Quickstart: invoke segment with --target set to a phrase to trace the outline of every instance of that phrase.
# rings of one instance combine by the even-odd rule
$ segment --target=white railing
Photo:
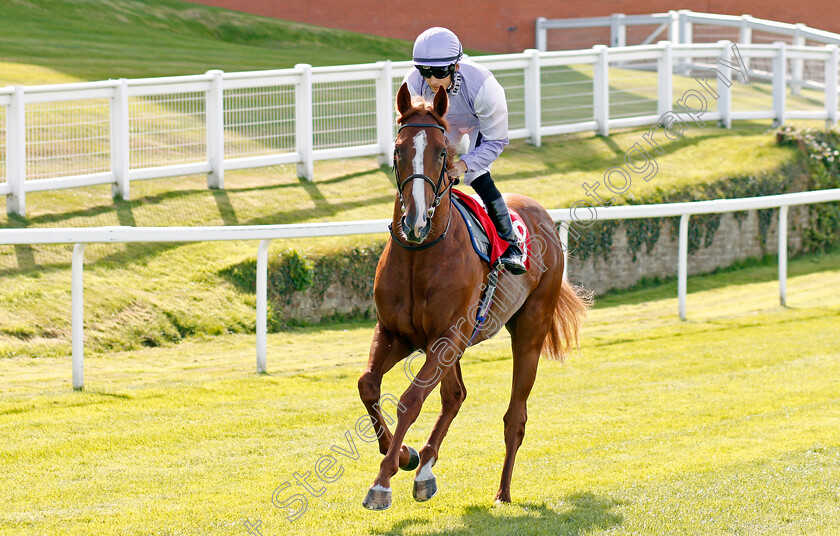
[[[370,64],[333,67],[298,66],[284,70],[232,73],[212,71],[202,75],[40,86],[0,88],[0,195],[7,195],[7,212],[24,216],[26,193],[110,183],[114,197],[129,199],[131,181],[204,173],[210,188],[223,188],[226,170],[296,163],[300,177],[311,179],[315,160],[378,155],[382,164],[390,161],[394,132],[393,96],[412,63],[386,61]],[[612,128],[652,125],[674,106],[684,81],[700,88],[694,80],[677,78],[674,73],[691,74],[693,66],[717,67],[719,75],[733,81],[738,74],[718,64],[719,60],[735,60],[729,41],[702,44],[662,42],[637,46],[554,52],[527,51],[519,54],[476,57],[476,61],[492,70],[507,92],[511,138],[526,138],[538,146],[543,136],[585,131],[608,135]],[[781,125],[787,118],[837,120],[838,50],[836,45],[814,47],[779,44],[743,44],[737,48],[745,64],[765,63],[773,83],[772,98],[759,104],[733,105],[729,85],[717,80],[716,109],[708,108],[703,119],[718,120],[728,128],[734,119],[770,119]],[[824,94],[820,106],[786,99],[787,88],[800,82],[789,73],[788,62],[807,62],[806,73],[816,73],[808,83]]]
[[[267,282],[268,248],[271,240],[356,234],[385,234],[390,219],[365,221],[257,226],[188,227],[118,227],[0,230],[0,245],[39,244],[74,244],[71,269],[72,353],[73,387],[81,390],[84,385],[83,280],[84,252],[87,243],[180,242],[226,241],[233,240],[259,240],[257,259],[256,304],[257,372],[267,371]],[[787,215],[789,206],[836,201],[840,201],[840,188],[751,198],[716,200],[654,205],[621,206],[595,209],[597,219],[624,219],[680,216],[678,255],[678,297],[680,318],[686,320],[686,306],[688,263],[688,228],[690,215],[774,208],[779,208],[778,245],[779,288],[781,305],[786,303],[787,255]],[[547,211],[555,222],[566,222],[559,226],[559,241],[565,246],[568,242],[569,224],[579,220],[571,209],[555,209]]]
[[[536,22],[536,48],[541,51],[587,48],[599,44],[620,47],[631,45],[644,45],[666,39],[674,43],[685,44],[713,43],[726,39],[739,45],[784,43],[798,47],[809,45],[840,45],[840,34],[815,29],[802,24],[792,24],[757,18],[747,15],[736,16],[694,12],[690,10],[673,11],[644,15],[625,15],[619,13],[604,17],[564,19],[552,19],[538,18]],[[789,66],[790,88],[796,95],[802,87],[817,87],[823,74],[804,58],[792,58]],[[751,76],[764,79],[772,77],[771,63],[765,60],[758,60],[751,65],[747,62]],[[686,57],[679,66],[683,75],[691,62]]]
[[[767,44],[780,41],[796,46],[804,46],[810,42],[814,44],[840,44],[840,34],[815,29],[803,24],[792,24],[757,18],[747,15],[735,16],[679,10],[645,15],[634,15],[614,14],[604,17],[557,19],[538,18],[536,22],[536,48],[541,51],[556,49],[572,49],[587,48],[599,43],[615,47],[651,43],[662,40],[683,44],[716,42],[722,40],[728,40],[741,44]],[[582,32],[568,32],[567,37],[560,31],[549,45],[549,30],[582,30]]]

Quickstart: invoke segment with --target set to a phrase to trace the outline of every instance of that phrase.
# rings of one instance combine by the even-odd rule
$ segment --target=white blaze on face
[[[416,177],[412,182],[412,193],[414,201],[416,213],[416,217],[413,226],[418,234],[423,225],[426,209],[425,180]],[[415,152],[412,163],[414,174],[424,175],[424,155],[427,142],[426,132],[422,130],[414,136],[414,144]]]

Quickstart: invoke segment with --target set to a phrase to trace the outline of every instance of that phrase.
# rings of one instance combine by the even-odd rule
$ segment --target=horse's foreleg
[[[380,452],[384,455],[388,450],[392,441],[392,434],[388,427],[389,423],[394,424],[394,419],[384,412],[381,406],[386,402],[381,395],[381,384],[383,376],[397,363],[409,355],[411,349],[404,340],[391,334],[377,324],[371,346],[367,367],[358,382],[360,397],[370,416],[378,440]],[[406,447],[401,454],[402,465],[407,466],[410,459],[410,450]],[[395,413],[400,410],[400,405],[394,408]],[[385,397],[391,399],[396,403],[396,397]]]
[[[415,421],[419,415],[423,403],[428,395],[447,374],[456,360],[444,351],[436,352],[433,344],[424,364],[401,397],[396,427],[389,447],[380,465],[380,470],[363,503],[366,508],[379,510],[390,507],[392,494],[389,480],[399,471],[401,448],[402,442],[409,428]],[[458,349],[458,358],[464,348]],[[452,348],[451,343],[447,348]]]
[[[431,470],[439,458],[439,451],[441,444],[466,397],[466,389],[464,385],[459,362],[456,362],[450,371],[441,381],[441,411],[427,442],[420,452],[420,467],[415,478],[413,496],[418,501],[425,501],[433,497],[437,491],[436,480]]]

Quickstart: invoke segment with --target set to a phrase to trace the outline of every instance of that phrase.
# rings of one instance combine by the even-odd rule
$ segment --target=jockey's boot
[[[490,202],[485,201],[488,212],[500,237],[509,243],[508,247],[499,259],[504,266],[506,270],[515,275],[519,275],[526,272],[526,268],[523,257],[523,252],[519,246],[517,237],[514,231],[511,217],[506,204],[503,198],[500,197]]]
[[[500,237],[509,243],[508,247],[499,259],[507,271],[515,275],[519,275],[525,273],[527,269],[524,263],[524,256],[515,233],[512,220],[507,206],[501,194],[495,186],[489,174],[489,172],[473,180],[472,185],[484,203],[488,213]]]

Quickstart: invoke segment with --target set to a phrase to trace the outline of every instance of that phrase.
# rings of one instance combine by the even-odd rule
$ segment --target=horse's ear
[[[411,95],[407,85],[407,83],[403,83],[400,88],[397,95],[396,99],[396,103],[397,111],[402,115],[411,108]]]
[[[434,98],[433,105],[434,110],[441,118],[445,117],[446,112],[448,107],[448,98],[446,90],[443,86],[440,86]]]

